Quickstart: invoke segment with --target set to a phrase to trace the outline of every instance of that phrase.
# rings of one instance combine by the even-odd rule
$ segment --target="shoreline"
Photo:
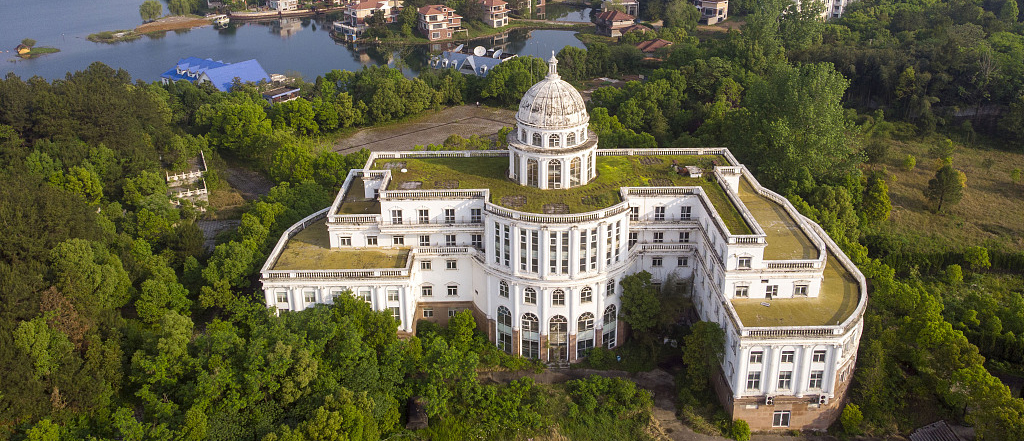
[[[571,23],[560,25],[549,22],[531,21],[519,21],[524,25],[510,26],[499,28],[493,28],[494,32],[485,33],[466,38],[458,38],[430,41],[423,37],[417,36],[410,38],[402,37],[387,39],[373,39],[361,38],[354,41],[345,40],[335,36],[333,29],[330,33],[331,38],[337,42],[346,43],[354,43],[372,45],[391,45],[410,46],[454,43],[462,41],[474,41],[492,37],[518,30],[575,30],[579,31],[594,26],[591,24]]]
[[[140,38],[144,35],[170,31],[185,30],[214,24],[211,19],[198,16],[190,15],[188,16],[166,16],[154,21],[143,24],[133,29],[129,30],[104,31],[88,35],[87,40],[97,43],[108,43],[108,44],[131,41]]]

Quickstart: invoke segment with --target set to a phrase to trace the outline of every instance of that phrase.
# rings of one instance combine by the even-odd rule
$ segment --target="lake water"
[[[25,79],[37,75],[47,79],[63,78],[67,72],[81,70],[96,61],[127,70],[136,80],[157,81],[160,74],[174,66],[178,59],[190,56],[233,62],[256,58],[269,73],[298,74],[309,80],[334,69],[357,70],[366,65],[387,64],[401,68],[409,75],[415,75],[427,59],[427,46],[404,48],[395,52],[337,44],[329,37],[330,19],[321,17],[277,20],[255,23],[234,23],[219,31],[210,26],[152,36],[115,44],[92,43],[86,39],[89,34],[109,30],[131,29],[142,23],[137,9],[142,0],[36,0],[30,4],[0,0],[0,76],[11,72]],[[470,43],[471,45],[500,46],[507,52],[546,58],[566,45],[584,47],[571,30],[510,31],[505,38]],[[27,60],[16,58],[12,50],[24,38],[36,39],[38,46],[58,47],[62,52]]]

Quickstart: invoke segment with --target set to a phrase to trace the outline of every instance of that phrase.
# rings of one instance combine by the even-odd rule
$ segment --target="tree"
[[[888,188],[884,178],[875,174],[869,177],[867,187],[862,202],[862,213],[865,220],[869,223],[875,223],[884,221],[888,219],[892,209],[892,205],[888,193]]]
[[[1014,168],[1010,173],[1010,178],[1013,183],[1018,184],[1021,182],[1022,176],[1022,172],[1020,168]]]
[[[845,405],[840,417],[840,423],[845,433],[849,435],[857,435],[861,433],[861,427],[864,417],[857,404],[850,403]]]
[[[142,20],[146,22],[158,19],[162,14],[162,4],[155,0],[147,0],[140,5],[139,10]]]
[[[652,274],[646,271],[642,271],[626,277],[620,282],[623,288],[622,305],[622,318],[631,328],[639,339],[650,343],[654,341],[653,334],[659,324],[658,319],[661,309],[657,293],[651,281]]]
[[[916,165],[916,159],[913,155],[909,154],[904,158],[901,164],[901,168],[908,172],[913,170]]]
[[[22,44],[30,48],[34,47],[37,43],[35,39],[26,38],[21,41],[21,45]]]
[[[691,34],[696,28],[697,22],[700,18],[700,12],[691,3],[681,0],[672,0],[665,8],[663,22],[665,27],[672,28],[681,27]]]
[[[927,199],[935,205],[935,212],[937,213],[941,211],[944,205],[953,205],[959,202],[963,195],[963,190],[964,186],[961,177],[961,173],[950,165],[946,164],[936,172],[935,177],[928,181],[928,188],[924,190],[924,194]]]
[[[999,14],[1000,19],[1009,23],[1017,23],[1019,16],[1019,7],[1016,0],[1006,0],[1000,9]]]
[[[701,321],[694,324],[691,328],[691,334],[686,336],[683,341],[683,361],[687,368],[686,374],[691,390],[698,392],[705,390],[710,383],[715,373],[721,366],[725,343],[725,332],[717,323]]]
[[[962,267],[956,264],[952,264],[947,266],[944,272],[944,280],[947,284],[954,285],[958,285],[963,282],[963,274]]]
[[[586,60],[587,56],[587,50],[572,46],[566,45],[563,49],[559,51],[556,57],[559,61],[558,68],[559,75],[570,81],[581,81],[589,78],[588,76]]]
[[[991,265],[987,248],[980,246],[974,246],[964,249],[964,260],[972,271],[979,271],[987,269],[991,267]]]
[[[749,441],[750,439],[751,433],[749,424],[744,420],[738,419],[732,422],[732,427],[730,433],[732,438],[737,441]]]

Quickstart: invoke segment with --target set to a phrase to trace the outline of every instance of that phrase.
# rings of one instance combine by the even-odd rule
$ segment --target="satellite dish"
[[[405,168],[401,168],[403,169],[399,170],[403,173],[407,173],[409,171]]]
[[[500,48],[493,53],[492,58],[497,59],[499,59],[502,53],[502,51]]]
[[[480,57],[484,56],[485,55],[487,51],[486,50],[483,46],[476,46],[473,50],[474,55]]]
[[[453,51],[453,52],[457,53],[461,52],[464,46],[463,44],[459,44]]]

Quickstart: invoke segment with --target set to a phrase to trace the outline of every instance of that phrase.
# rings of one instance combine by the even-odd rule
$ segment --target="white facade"
[[[414,332],[415,322],[462,309],[472,309],[494,343],[508,352],[553,362],[572,362],[596,345],[612,347],[622,342],[620,279],[640,271],[650,271],[656,284],[690,292],[700,318],[723,326],[727,338],[721,377],[734,416],[747,418],[755,428],[769,428],[744,415],[783,398],[808,401],[807,407],[786,416],[786,427],[813,427],[799,416],[842,396],[851,373],[861,331],[866,295],[864,278],[821,228],[795,211],[788,201],[760,185],[726,149],[684,149],[596,150],[596,135],[587,131],[588,117],[576,89],[562,87],[552,59],[549,75],[523,97],[508,151],[372,153],[364,169],[351,171],[333,205],[288,229],[261,272],[267,306],[293,311],[328,302],[346,290],[400,319],[400,332]],[[448,158],[509,157],[509,178],[521,185],[545,189],[584,186],[595,178],[598,157],[636,155],[723,155],[731,165],[714,166],[713,175],[752,232],[733,235],[702,187],[621,187],[621,202],[600,210],[577,214],[540,214],[514,210],[491,202],[490,189],[417,190],[387,189],[396,169],[372,169],[379,159],[444,157]],[[325,221],[331,250],[408,249],[409,255],[403,268],[280,270],[274,264],[291,238],[302,229]],[[765,251],[770,237],[739,197],[742,179],[758,194],[784,209],[812,246],[816,259],[766,260]],[[777,303],[826,301],[823,296],[848,296],[849,314],[810,326],[755,326],[755,317],[747,312],[752,298]],[[347,193],[362,186],[362,199],[380,203],[370,214],[344,214]],[[822,291],[827,265],[839,265],[842,293]],[[564,168],[554,178],[545,165],[558,161],[567,164],[579,160],[578,177]],[[532,176],[526,162],[537,160],[536,176]],[[541,146],[531,143],[535,133],[541,137]]]

